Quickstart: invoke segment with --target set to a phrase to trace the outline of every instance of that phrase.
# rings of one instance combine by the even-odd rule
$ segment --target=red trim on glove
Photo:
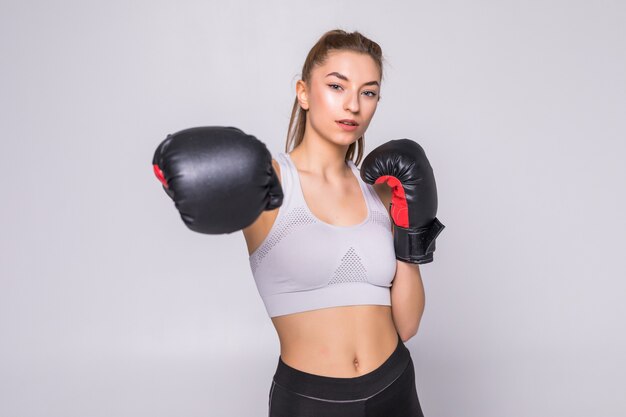
[[[394,222],[397,226],[408,228],[409,224],[408,217],[408,207],[404,190],[400,181],[395,177],[390,175],[386,175],[378,178],[375,182],[375,184],[381,183],[385,183],[392,188],[392,198],[391,215]]]
[[[165,187],[169,189],[168,185],[163,173],[157,164],[153,164],[153,169],[156,176],[159,180]]]

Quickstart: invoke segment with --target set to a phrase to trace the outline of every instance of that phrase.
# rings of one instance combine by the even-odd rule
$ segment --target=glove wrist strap
[[[398,226],[394,223],[393,228],[394,246],[397,259],[408,263],[425,264],[433,261],[433,253],[436,247],[435,241],[437,236],[441,233],[445,226],[435,217],[431,224],[427,226],[419,228],[406,228]]]

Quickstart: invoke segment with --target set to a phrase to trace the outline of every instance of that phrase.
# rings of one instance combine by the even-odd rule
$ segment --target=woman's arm
[[[418,264],[407,263],[402,261],[397,261],[397,268],[395,277],[392,284],[391,291],[392,316],[398,333],[403,341],[406,342],[417,333],[425,305],[425,294]]]
[[[396,273],[392,283],[391,292],[392,316],[398,333],[403,341],[405,342],[417,334],[418,329],[425,306],[425,293],[418,264],[413,264],[400,261],[397,261]],[[391,188],[385,184],[375,184],[374,188],[385,207],[389,208],[392,196]],[[390,221],[393,221],[390,215]]]

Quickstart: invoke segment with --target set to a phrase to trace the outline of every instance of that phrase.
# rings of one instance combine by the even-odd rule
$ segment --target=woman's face
[[[348,145],[354,142],[364,134],[376,110],[379,99],[381,75],[375,62],[369,55],[348,51],[332,51],[323,65],[317,66],[312,70],[308,87],[302,80],[298,81],[297,92],[300,104],[307,111],[307,129],[313,129],[317,135],[342,145]],[[348,126],[340,122],[348,120],[355,122],[355,126]]]

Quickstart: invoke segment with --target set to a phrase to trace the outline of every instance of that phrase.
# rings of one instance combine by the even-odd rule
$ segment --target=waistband
[[[276,384],[288,390],[304,396],[325,400],[349,400],[364,399],[374,395],[387,387],[401,375],[411,361],[410,352],[406,347],[398,334],[398,343],[396,348],[389,358],[376,369],[366,374],[357,377],[347,378],[340,378],[311,374],[291,367],[283,362],[279,355],[278,364],[273,380]]]

